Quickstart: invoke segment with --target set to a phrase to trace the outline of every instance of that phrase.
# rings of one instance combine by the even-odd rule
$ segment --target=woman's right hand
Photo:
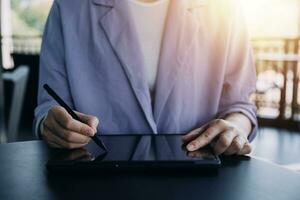
[[[59,106],[54,106],[49,110],[47,115],[42,122],[41,126],[43,126],[41,134],[42,138],[52,147],[57,148],[62,148],[73,149],[82,147],[86,145],[90,141],[92,136],[96,134],[99,121],[97,117],[77,112],[76,113],[83,122],[80,122],[72,118],[72,117],[63,107]]]

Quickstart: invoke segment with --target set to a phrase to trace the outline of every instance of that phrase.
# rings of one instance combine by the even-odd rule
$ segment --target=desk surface
[[[96,175],[48,175],[45,165],[49,157],[52,153],[43,142],[37,141],[28,142],[5,144],[0,145],[0,199],[73,199],[92,199],[92,197],[97,197],[103,199],[218,199],[269,200],[283,199],[290,200],[296,200],[300,199],[300,175],[294,172],[285,169],[273,164],[252,158],[241,157],[229,158],[224,159],[223,165],[219,170],[217,174],[207,176],[188,173],[182,174],[128,173],[120,173]]]

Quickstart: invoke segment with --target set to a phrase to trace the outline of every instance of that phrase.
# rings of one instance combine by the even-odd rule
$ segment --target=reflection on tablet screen
[[[210,148],[205,148],[192,152],[186,151],[183,145],[181,140],[181,136],[177,135],[158,135],[152,136],[148,135],[144,136],[133,135],[129,136],[101,136],[101,138],[106,145],[108,149],[107,153],[102,149],[98,145],[92,141],[86,146],[83,148],[65,152],[61,154],[59,159],[67,161],[79,161],[85,162],[90,161],[99,162],[122,161],[132,161],[136,162],[143,161],[175,162],[182,161],[216,160],[216,156],[212,152]]]

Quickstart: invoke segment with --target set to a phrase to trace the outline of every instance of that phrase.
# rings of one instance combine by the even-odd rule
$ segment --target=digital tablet
[[[182,141],[182,135],[103,135],[99,136],[107,148],[107,153],[93,141],[88,144],[84,148],[72,150],[60,150],[47,162],[47,169],[51,171],[77,171],[88,172],[95,171],[102,172],[108,170],[154,170],[191,169],[210,169],[217,168],[221,163],[219,157],[214,154],[212,150],[208,147],[192,152],[187,151]]]

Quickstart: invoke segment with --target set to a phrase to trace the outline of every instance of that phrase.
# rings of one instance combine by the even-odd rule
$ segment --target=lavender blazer
[[[41,86],[47,82],[74,109],[81,112],[97,116],[100,120],[99,132],[107,134],[126,134],[130,133],[141,134],[150,133],[155,134],[186,133],[216,118],[221,118],[232,112],[240,112],[246,115],[251,121],[254,127],[250,140],[255,137],[257,125],[255,107],[249,101],[249,96],[255,89],[256,77],[251,48],[240,14],[240,10],[233,0],[220,1],[216,0],[171,0],[160,56],[156,90],[152,103],[144,71],[144,65],[130,15],[123,0],[55,0],[48,19],[44,34],[40,62],[40,70],[38,100],[38,105],[35,111],[34,125],[37,133],[39,124],[48,111],[56,102],[45,93]]]

